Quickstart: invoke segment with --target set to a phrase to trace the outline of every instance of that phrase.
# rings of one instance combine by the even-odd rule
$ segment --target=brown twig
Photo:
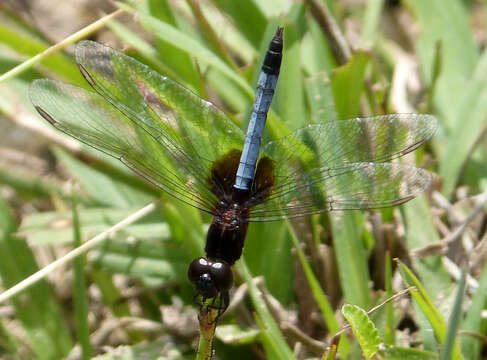
[[[281,322],[280,327],[287,336],[295,340],[300,342],[309,349],[309,350],[317,355],[321,355],[325,350],[326,352],[327,347],[325,343],[312,338],[306,334],[293,324],[289,322]]]
[[[413,290],[417,289],[415,288],[417,287],[411,286],[399,292],[386,300],[380,304],[367,311],[367,315],[369,315],[369,316],[379,309],[381,308],[388,303],[397,299],[397,298],[402,296],[408,293],[412,290]],[[333,337],[333,338],[337,338],[338,337],[343,333],[349,330],[352,327],[348,324],[342,327],[338,332],[337,331]]]
[[[345,64],[351,57],[351,50],[347,42],[338,25],[323,2],[318,0],[306,0],[306,2],[310,8],[311,13],[321,27],[330,45],[332,51],[335,55],[337,62],[341,65]]]

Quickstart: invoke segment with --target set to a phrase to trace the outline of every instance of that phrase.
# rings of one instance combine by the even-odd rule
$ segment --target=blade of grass
[[[91,198],[99,204],[115,207],[128,207],[135,206],[149,202],[153,198],[134,187],[118,180],[116,177],[111,177],[83,163],[60,148],[55,148],[54,153],[59,160],[80,183]]]
[[[20,345],[21,341],[14,336],[6,327],[0,319],[0,347],[2,350],[2,352],[5,357],[17,360],[17,359],[21,360],[21,358],[17,355],[23,350]]]
[[[300,128],[306,125],[308,116],[307,117],[304,104],[303,87],[303,80],[301,62],[301,42],[303,35],[302,31],[297,24],[302,21],[304,14],[304,6],[294,7],[293,19],[284,27],[284,44],[282,66],[283,71],[280,74],[273,107],[280,115],[282,120],[289,128],[294,129]]]
[[[320,72],[326,72],[328,76],[333,69],[337,67],[337,64],[335,58],[323,33],[320,28],[315,19],[310,19],[307,24],[309,29],[309,33],[311,38],[311,46],[313,50],[313,62],[316,64],[314,72],[312,68],[309,73],[314,74]]]
[[[54,194],[66,200],[69,196],[66,192],[60,185],[40,179],[38,177],[21,174],[17,171],[16,172],[6,169],[0,168],[0,183],[5,184],[25,195],[41,198],[48,198]]]
[[[338,332],[341,327],[335,317],[334,311],[318,281],[311,268],[301,248],[295,233],[291,225],[287,222],[288,227],[294,246],[309,285],[312,291],[312,294],[320,310],[328,330],[331,334]],[[350,343],[345,334],[341,334],[339,352],[344,358],[350,349]]]
[[[479,285],[473,298],[464,321],[460,328],[463,330],[476,333],[485,333],[482,329],[485,329],[483,323],[485,321],[479,314],[485,309],[485,305],[487,302],[487,266],[485,266],[479,281]],[[477,360],[481,358],[482,347],[483,345],[482,341],[472,336],[464,336],[462,339],[462,350],[466,359]]]
[[[210,66],[214,67],[223,73],[235,82],[249,97],[253,97],[253,91],[246,81],[215,54],[199,42],[179,30],[168,24],[163,22],[152,16],[143,13],[139,13],[140,20],[144,25],[146,27],[152,31],[156,37],[163,40],[177,48],[184,51],[193,56],[199,61]],[[118,3],[118,7],[131,13],[135,13],[135,9],[122,3]]]
[[[259,339],[265,351],[266,358],[270,360],[280,360],[281,358],[280,352],[278,347],[264,323],[258,314],[254,314],[254,318],[257,325],[260,331]]]
[[[394,305],[392,302],[388,302],[385,306],[386,314],[386,320],[384,328],[384,345],[395,345],[395,332],[394,309]],[[386,253],[385,270],[385,277],[386,297],[390,299],[393,295],[392,272],[392,264],[389,251]]]
[[[335,258],[336,256],[339,271],[340,283],[344,293],[344,297],[347,302],[365,308],[370,307],[371,301],[371,295],[369,289],[370,277],[367,265],[367,254],[362,240],[363,222],[363,216],[358,213],[346,213],[338,214],[334,213],[331,217],[333,224],[334,242]]]
[[[163,201],[163,207],[164,213],[170,228],[171,237],[185,246],[193,258],[199,257],[203,253],[204,247],[204,240],[206,235],[203,230],[203,222],[201,214],[199,210],[191,206],[175,201]],[[166,200],[168,196],[164,195],[163,199]]]
[[[24,238],[31,244],[36,246],[65,244],[73,242],[72,221],[73,223],[71,211],[60,211],[35,213],[25,216],[17,233],[20,236]],[[83,230],[85,236],[94,236],[101,232],[108,227],[122,220],[139,209],[138,207],[126,208],[88,207],[90,208],[83,208],[79,211],[79,215]],[[171,235],[168,226],[164,222],[159,213],[154,212],[153,216],[144,218],[144,222],[124,227],[124,235],[145,239],[143,240],[148,241],[156,235],[161,242],[169,239]],[[157,251],[162,251],[158,247]]]
[[[438,355],[435,353],[413,348],[409,348],[396,346],[387,346],[380,349],[379,354],[383,359],[392,360],[438,360]]]
[[[50,47],[41,53],[25,61],[18,66],[4,74],[0,76],[0,83],[4,82],[14,77],[38,63],[50,55],[86,37],[93,32],[101,28],[109,21],[123,12],[123,10],[119,9],[112,13],[103,17],[100,19],[89,25],[58,43]]]
[[[458,100],[463,98],[470,85],[470,78],[478,60],[478,48],[474,40],[473,34],[469,25],[469,17],[465,10],[464,3],[454,0],[405,0],[404,4],[411,9],[416,18],[421,31],[421,35],[416,45],[423,73],[428,84],[432,82],[436,44],[439,39],[442,43],[442,73],[439,78],[436,89],[435,106],[444,121],[443,125],[451,131],[459,123],[464,124],[465,118],[458,112],[460,103]],[[452,132],[453,137],[458,137],[458,133]]]
[[[406,238],[409,250],[425,247],[440,240],[429,205],[424,197],[422,196],[400,207],[401,214],[406,226]],[[423,281],[428,292],[434,297],[445,293],[449,293],[451,289],[451,281],[450,277],[444,268],[440,256],[430,256],[428,258],[415,262],[415,266]]]
[[[168,74],[173,80],[182,79],[184,84],[196,90],[199,95],[202,89],[199,82],[199,76],[194,61],[189,54],[162,39],[155,37],[155,44],[157,49],[159,61],[163,63],[165,67],[171,69],[178,77],[173,77]],[[177,14],[172,8],[168,0],[150,0],[145,3],[140,4],[142,9],[146,6],[146,10],[139,10],[151,15],[159,20],[181,30],[185,26],[178,21]],[[142,21],[142,26],[146,26]],[[146,29],[150,31],[151,28]]]
[[[152,45],[118,21],[113,20],[106,24],[121,40],[137,50],[138,54],[143,56],[143,62],[159,72],[166,75],[175,81],[182,82],[180,76],[170,67],[160,61],[158,52]]]
[[[21,292],[45,277],[52,272],[61,266],[98,245],[105,240],[112,234],[130,224],[138,220],[152,211],[156,208],[156,203],[151,203],[110,228],[91,239],[79,247],[71,251],[64,256],[58,259],[6,290],[0,294],[0,303],[1,303],[15,296]]]
[[[361,39],[362,44],[366,49],[374,45],[378,31],[377,30],[381,16],[382,8],[383,10],[384,0],[369,0],[366,4],[366,6],[363,23]]]
[[[267,26],[267,20],[260,8],[257,1],[253,0],[249,0],[245,2],[222,0],[211,0],[214,4],[234,21],[236,27],[249,41],[255,48],[259,48],[262,40],[262,34],[264,33]]]
[[[25,295],[21,298],[10,299],[14,311],[22,330],[25,334],[26,341],[36,359],[53,359],[64,358],[72,348],[72,340],[52,291],[46,282],[40,282],[26,291]],[[0,262],[0,275],[2,279],[2,286],[8,287],[36,270],[37,266],[34,255],[25,242],[21,239],[14,236],[17,226],[7,205],[0,196],[0,252],[3,256]]]
[[[486,49],[476,65],[474,72],[461,96],[454,100],[459,108],[456,114],[457,122],[450,124],[451,130],[450,136],[446,139],[444,151],[440,159],[439,175],[443,178],[443,194],[450,196],[459,178],[462,174],[462,170],[465,163],[468,159],[475,145],[486,127],[485,122],[487,110],[487,86],[485,79],[487,76],[487,51]],[[448,71],[445,66],[444,71]]]
[[[21,54],[28,57],[31,57],[44,51],[49,48],[49,46],[30,37],[21,35],[1,24],[0,25],[0,42],[14,50],[17,54]],[[81,84],[84,82],[75,65],[66,57],[61,54],[56,53],[49,57],[44,57],[40,63],[49,70],[58,75],[77,84]]]
[[[263,299],[262,294],[255,284],[242,256],[237,265],[238,269],[242,273],[247,285],[249,289],[249,293],[257,313],[262,322],[264,328],[268,333],[270,342],[279,355],[279,359],[295,359],[291,350],[277,324],[272,316]]]
[[[364,86],[364,78],[367,65],[370,59],[370,55],[365,52],[355,52],[348,63],[333,71],[331,77],[331,85],[334,97],[336,110],[340,119],[347,119],[356,116],[360,111],[360,99]]]
[[[455,342],[458,327],[459,327],[463,311],[462,306],[465,290],[466,283],[465,278],[465,273],[466,272],[462,271],[461,276],[458,282],[457,292],[455,298],[455,299],[448,323],[448,329],[445,343],[443,349],[441,352],[441,360],[445,360],[454,359],[452,352]]]
[[[200,30],[212,50],[235,71],[238,71],[238,67],[231,55],[225,47],[222,41],[218,37],[215,31],[212,27],[202,10],[198,1],[192,0],[188,0],[188,3],[192,10],[194,16],[198,22]]]
[[[77,338],[80,344],[82,355],[82,359],[90,359],[93,354],[93,349],[90,342],[90,328],[88,322],[88,310],[86,286],[86,281],[84,272],[85,258],[83,254],[73,260],[74,274],[74,281],[73,286],[75,318],[76,326]],[[76,248],[82,245],[80,223],[77,208],[77,198],[74,193],[72,206],[73,226],[73,235],[74,239],[73,246]]]
[[[307,97],[310,108],[312,119],[311,123],[323,123],[327,121],[334,121],[338,119],[334,105],[333,95],[331,90],[330,81],[323,73],[321,73],[305,81],[305,85],[307,93]]]
[[[281,223],[276,222],[267,224],[261,223],[254,223],[249,228],[245,242],[244,251],[244,255],[246,259],[246,263],[252,273],[263,275],[266,281],[268,291],[282,303],[287,304],[291,302],[295,296],[293,284],[293,272],[289,270],[289,264],[293,262],[292,247],[291,240],[285,226]],[[266,242],[261,240],[266,238]]]
[[[343,289],[345,301],[351,304],[366,308],[370,307],[371,300],[368,286],[370,279],[367,264],[367,256],[362,238],[363,216],[357,212],[346,212],[342,213],[330,213],[333,231],[335,256],[339,271],[341,288]],[[346,64],[334,70],[331,79],[331,87],[334,102],[328,111],[327,120],[331,120],[330,116],[336,112],[338,118],[345,119],[358,115],[360,107],[360,99],[363,89],[365,71],[369,58],[368,54],[361,52],[356,52]]]
[[[399,262],[400,271],[404,282],[409,286],[415,286],[417,290],[411,292],[412,297],[414,298],[431,325],[434,331],[436,336],[441,344],[445,344],[447,333],[447,325],[441,314],[417,277],[403,263]],[[456,340],[452,350],[452,359],[463,359],[458,342]]]

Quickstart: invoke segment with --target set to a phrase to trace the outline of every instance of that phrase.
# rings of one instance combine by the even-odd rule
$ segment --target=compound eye
[[[193,283],[198,293],[206,298],[215,298],[218,294],[218,290],[214,281],[212,272],[211,268],[213,264],[204,258],[198,258],[191,263],[188,270],[188,276],[189,280]]]
[[[215,285],[216,289],[219,291],[228,291],[232,287],[233,283],[233,276],[230,265],[223,261],[219,262],[215,262],[211,264],[210,269],[210,273]]]
[[[209,273],[210,269],[210,264],[205,258],[201,257],[196,259],[190,264],[190,265],[188,269],[188,277],[191,282],[194,283],[204,274]]]

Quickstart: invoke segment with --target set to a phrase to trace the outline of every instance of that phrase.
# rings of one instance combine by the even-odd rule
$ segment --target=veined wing
[[[211,212],[217,198],[208,191],[202,192],[200,188],[196,186],[195,178],[208,175],[198,170],[181,166],[189,160],[188,155],[164,133],[151,132],[136,119],[131,118],[114,107],[98,94],[78,87],[51,80],[42,79],[34,81],[30,89],[30,98],[38,112],[48,121],[59,130],[77,139],[118,159],[157,186],[181,200],[205,211]]]
[[[111,48],[92,41],[81,41],[76,48],[76,60],[83,75],[97,93],[104,98],[128,118],[160,142],[171,156],[178,159],[178,166],[186,170],[194,182],[192,186],[209,198],[207,180],[210,172],[211,164],[232,150],[241,148],[244,140],[244,134],[222,111],[185,88],[134,59],[118,52]],[[213,188],[224,187],[219,184],[211,184]]]
[[[268,221],[301,216],[336,210],[355,210],[372,209],[396,206],[412,199],[430,186],[431,174],[423,169],[396,163],[347,163],[329,168],[317,168],[297,176],[295,180],[279,187],[279,193],[273,193],[262,203],[250,209],[250,221]]]
[[[420,114],[389,114],[380,116],[333,121],[311,125],[296,131],[280,139],[267,143],[263,148],[263,154],[268,156],[275,161],[277,178],[293,177],[295,172],[304,168],[308,170],[319,167],[331,167],[347,163],[372,162],[386,162],[410,152],[416,149],[433,136],[437,128],[437,122],[435,116]],[[298,161],[300,166],[296,167]]]
[[[419,147],[435,133],[437,126],[437,120],[432,115],[408,114],[392,114],[380,116],[328,122],[309,126],[298,130],[283,138],[266,144],[263,149],[263,154],[274,160],[274,184],[270,198],[266,202],[255,207],[250,216],[253,221],[262,220],[272,213],[271,218],[281,218],[298,216],[300,211],[303,214],[327,211],[334,209],[362,209],[392,206],[411,198],[403,189],[398,193],[389,186],[398,186],[397,178],[403,179],[404,186],[415,194],[426,188],[429,183],[429,176],[427,172],[413,168],[382,164],[373,165],[368,163],[382,163],[401,156]],[[361,178],[371,180],[370,184],[354,181]],[[384,187],[384,198],[380,197],[379,185]],[[345,184],[349,190],[339,186],[339,183]],[[383,173],[388,173],[392,178],[383,177]],[[282,210],[281,216],[276,214]]]

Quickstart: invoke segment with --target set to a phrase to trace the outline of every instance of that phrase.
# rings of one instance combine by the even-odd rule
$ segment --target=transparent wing
[[[280,186],[279,194],[273,194],[264,202],[252,208],[250,212],[250,221],[270,221],[336,210],[349,210],[372,209],[395,206],[399,205],[410,200],[428,188],[431,180],[431,174],[425,170],[397,163],[348,163],[332,168],[322,168],[314,169],[296,178],[294,182]]]
[[[301,171],[301,167],[296,169],[295,164],[298,160],[305,168],[324,167],[331,167],[345,163],[372,162],[386,162],[410,152],[416,149],[433,136],[437,128],[437,122],[435,116],[419,114],[391,114],[380,116],[334,121],[308,126],[298,130],[283,138],[267,143],[263,148],[263,154],[268,156],[275,160],[277,171],[277,177],[292,177],[295,171]]]
[[[208,160],[206,166],[234,148],[240,149],[243,143],[244,135],[241,129],[236,125],[221,111],[209,102],[202,99],[192,92],[134,59],[118,52],[111,48],[92,41],[81,41],[76,48],[76,60],[82,73],[93,88],[97,92],[123,113],[134,121],[142,124],[150,132],[159,137],[165,137],[179,145],[191,158]]]
[[[382,174],[389,167],[383,164],[372,166],[371,162],[382,163],[401,156],[419,147],[433,135],[437,128],[437,121],[433,116],[416,114],[392,114],[380,116],[328,122],[309,126],[298,130],[283,138],[266,144],[263,149],[263,154],[274,160],[275,178],[271,196],[263,204],[257,205],[251,213],[251,221],[262,221],[264,211],[272,211],[274,217],[280,211],[280,218],[298,216],[300,211],[304,214],[331,210],[330,202],[335,202],[333,209],[362,209],[392,206],[408,195],[404,192],[398,193],[391,187],[399,185],[396,180],[373,176],[378,165],[380,170],[377,176]],[[419,189],[415,181],[426,177],[424,171],[406,167],[400,171],[396,170],[398,165],[394,165],[389,171],[391,176],[400,177],[405,183],[406,188]],[[378,185],[382,186],[387,198],[382,199],[383,204],[378,203],[375,192],[370,193],[370,189],[376,189]],[[366,199],[355,198],[361,187],[364,193],[375,197]],[[362,177],[371,181],[370,185],[362,182],[350,183]],[[345,183],[350,190],[338,187],[336,182]],[[315,183],[308,192],[306,183]],[[341,205],[337,204],[342,199],[348,199]],[[423,185],[430,182],[419,181]],[[359,175],[365,171],[367,176]],[[407,186],[412,181],[414,186]],[[398,199],[392,196],[401,195]],[[299,199],[299,209],[296,204]],[[323,209],[319,208],[320,201]]]
[[[195,182],[194,177],[202,175],[193,168],[188,169],[180,166],[189,160],[183,151],[165,138],[147,131],[146,127],[126,116],[96,93],[74,86],[51,80],[42,79],[34,81],[29,91],[31,100],[38,112],[57,129],[93,147],[121,160],[125,164],[157,186],[181,200],[205,211],[212,212],[215,200],[209,191],[202,193],[199,188],[194,186]]]
[[[54,119],[54,125],[66,133],[88,144],[119,158],[130,167],[170,194],[204,210],[212,211],[217,199],[211,189],[219,188],[221,184],[207,184],[212,163],[231,150],[241,148],[245,135],[226,115],[210,103],[203,100],[177,83],[163,76],[134,59],[95,42],[83,41],[76,46],[76,60],[81,71],[96,93],[86,91],[59,83],[39,82],[31,88],[31,96],[42,116]],[[81,115],[75,110],[67,110],[72,105]],[[72,97],[76,100],[72,103],[68,97]],[[66,110],[72,117],[65,116]]]

